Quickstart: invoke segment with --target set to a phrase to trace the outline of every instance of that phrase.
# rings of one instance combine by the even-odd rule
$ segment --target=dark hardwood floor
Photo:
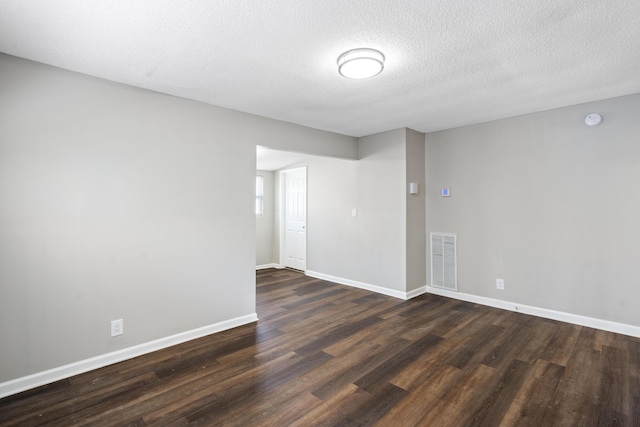
[[[288,270],[264,270],[257,273],[258,323],[247,325],[104,368],[0,400],[0,426],[71,426],[218,425],[241,426],[394,426],[640,426],[640,339],[430,295],[405,301],[312,278]]]

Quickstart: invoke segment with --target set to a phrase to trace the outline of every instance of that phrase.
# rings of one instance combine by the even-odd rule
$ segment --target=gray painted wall
[[[356,254],[362,265],[361,278],[357,280],[370,284],[404,292],[406,288],[406,246],[405,241],[406,219],[406,166],[405,129],[400,129],[360,138],[358,142],[358,181],[359,185],[358,198],[359,215],[355,230],[358,237]]]
[[[357,155],[356,139],[240,113],[113,83],[0,54],[0,266],[0,381],[4,381],[255,312],[255,219],[254,206],[256,143],[283,149],[295,146],[298,151],[352,157]],[[124,336],[109,338],[109,321],[124,318]]]
[[[279,263],[275,252],[275,241],[277,236],[274,235],[275,207],[274,171],[267,171],[257,170],[255,174],[263,177],[264,187],[264,214],[260,216],[256,216],[256,265],[258,266],[275,263]]]
[[[359,218],[351,217],[351,208],[357,208],[357,162],[344,160],[317,157],[308,160],[303,166],[307,166],[307,204],[308,208],[307,213],[307,269],[313,271],[353,280],[357,280],[360,260],[357,253],[356,243],[358,239],[355,225]]]
[[[308,258],[307,269],[315,272],[404,292],[406,284],[406,164],[405,128],[361,138],[358,142],[360,161],[350,161],[320,157],[313,158],[294,166],[308,166],[308,219],[307,228]],[[358,216],[354,218],[351,213],[353,208],[357,209]],[[424,229],[424,215],[420,221]],[[421,270],[424,276],[424,262]],[[424,138],[419,142],[424,145]]]
[[[640,299],[640,228],[639,224],[640,212],[640,94],[434,133],[426,134],[427,231],[458,232],[458,260],[459,290],[466,293],[633,325],[640,325],[640,311],[637,303]],[[589,128],[583,122],[586,114],[599,112],[605,119],[599,127]],[[497,291],[494,280],[499,277],[505,279],[505,291]],[[439,197],[440,188],[451,187],[452,197]]]
[[[406,280],[407,292],[423,287],[427,284],[426,277],[427,260],[425,215],[426,203],[424,180],[425,176],[425,134],[406,128],[406,182],[405,186],[406,202]],[[409,194],[409,185],[412,181],[419,184],[419,193],[415,195]]]

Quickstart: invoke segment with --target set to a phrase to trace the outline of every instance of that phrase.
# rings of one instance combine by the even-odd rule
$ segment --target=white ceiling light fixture
[[[341,75],[347,78],[354,79],[366,79],[377,75],[383,70],[385,57],[382,53],[376,50],[367,48],[361,48],[348,51],[342,54],[338,59],[338,70]]]

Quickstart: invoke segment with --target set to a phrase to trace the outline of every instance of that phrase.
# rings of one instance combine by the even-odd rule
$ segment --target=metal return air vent
[[[431,280],[431,286],[434,287],[453,291],[457,291],[457,262],[456,239],[456,235],[449,233],[442,233],[430,232]]]

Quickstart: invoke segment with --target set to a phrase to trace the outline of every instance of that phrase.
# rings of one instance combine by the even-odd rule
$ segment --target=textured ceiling
[[[384,1],[346,0],[1,0],[0,5],[0,52],[111,80],[250,113],[359,137],[404,126],[426,132],[640,92],[640,0],[424,0]],[[369,46],[386,54],[385,70],[375,78],[359,81],[345,79],[337,73],[336,60],[345,50]]]

